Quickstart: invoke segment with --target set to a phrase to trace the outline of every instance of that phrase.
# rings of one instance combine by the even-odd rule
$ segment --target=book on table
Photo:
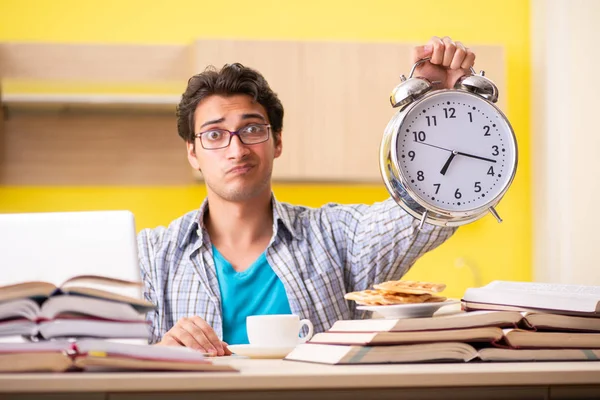
[[[600,318],[510,311],[475,311],[425,318],[357,320],[336,321],[328,331],[316,334],[306,344],[296,347],[285,359],[292,360],[334,364],[426,362],[466,362],[475,360],[494,361],[599,360],[600,351]]]
[[[547,313],[566,314],[600,317],[600,286],[523,282],[501,281],[494,281],[485,286],[467,289],[462,299],[466,310],[495,310],[542,311]]]
[[[93,339],[82,339],[73,342],[65,340],[59,340],[23,343],[0,343],[0,372],[37,372],[52,371],[56,372],[86,370],[133,370],[164,371],[237,371],[229,365],[215,363],[210,359],[205,358],[202,353],[185,347],[174,347],[125,343]]]
[[[299,345],[286,356],[284,360],[332,364],[374,364],[397,363],[447,362],[498,361],[595,361],[600,359],[600,348],[592,349],[513,349],[489,347],[485,348],[478,348],[470,344],[461,342],[439,342],[404,345],[373,346],[335,345],[306,343]]]

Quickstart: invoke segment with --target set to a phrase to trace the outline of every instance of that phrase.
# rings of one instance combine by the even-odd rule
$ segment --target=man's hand
[[[419,77],[423,77],[431,81],[440,81],[439,85],[434,86],[434,89],[452,88],[458,79],[462,76],[471,74],[470,69],[474,64],[475,58],[475,54],[460,42],[455,42],[449,37],[440,38],[434,35],[426,45],[422,46],[418,46],[413,49],[412,60],[413,63],[423,58],[430,57],[430,61],[422,64],[415,70],[414,76]]]
[[[157,345],[176,346],[180,346],[189,347],[196,350],[216,356],[228,355],[232,354],[227,347],[227,343],[221,341],[208,323],[198,316],[194,316],[189,318],[182,318],[164,335],[162,339]]]

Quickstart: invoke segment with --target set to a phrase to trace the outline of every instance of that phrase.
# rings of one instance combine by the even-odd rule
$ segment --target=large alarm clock
[[[408,79],[402,76],[401,82],[393,91],[390,98],[393,107],[400,108],[386,127],[380,149],[380,169],[385,184],[391,196],[410,214],[420,220],[419,229],[426,223],[443,226],[458,226],[472,222],[490,213],[500,222],[502,221],[495,208],[512,183],[517,167],[517,144],[513,130],[507,118],[495,104],[498,98],[498,91],[493,82],[485,77],[482,70],[479,75],[471,68],[472,75],[462,76],[452,89],[433,90],[436,83],[413,75],[416,67],[429,59],[425,58],[414,64]]]

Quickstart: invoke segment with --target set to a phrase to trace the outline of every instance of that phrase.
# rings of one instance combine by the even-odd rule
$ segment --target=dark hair
[[[264,77],[256,70],[246,67],[239,63],[225,65],[221,70],[217,71],[214,66],[207,67],[204,72],[195,75],[190,78],[186,89],[177,108],[177,121],[178,135],[188,142],[194,142],[194,113],[199,102],[211,95],[222,95],[227,96],[239,94],[249,95],[266,109],[274,140],[276,144],[279,142],[283,124],[283,116],[284,112],[282,104],[276,94],[272,91]]]

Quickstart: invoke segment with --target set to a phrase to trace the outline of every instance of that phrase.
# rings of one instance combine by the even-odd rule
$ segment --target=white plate
[[[439,308],[446,306],[459,303],[459,300],[453,299],[449,299],[443,302],[422,303],[412,304],[382,305],[375,305],[371,306],[365,305],[357,306],[357,310],[364,310],[376,312],[384,318],[406,318],[427,317],[431,317]]]
[[[231,352],[237,355],[245,356],[250,358],[263,359],[282,359],[294,349],[294,346],[290,347],[288,346],[284,347],[276,346],[259,346],[247,344],[242,344],[240,345],[229,345],[228,347]]]

